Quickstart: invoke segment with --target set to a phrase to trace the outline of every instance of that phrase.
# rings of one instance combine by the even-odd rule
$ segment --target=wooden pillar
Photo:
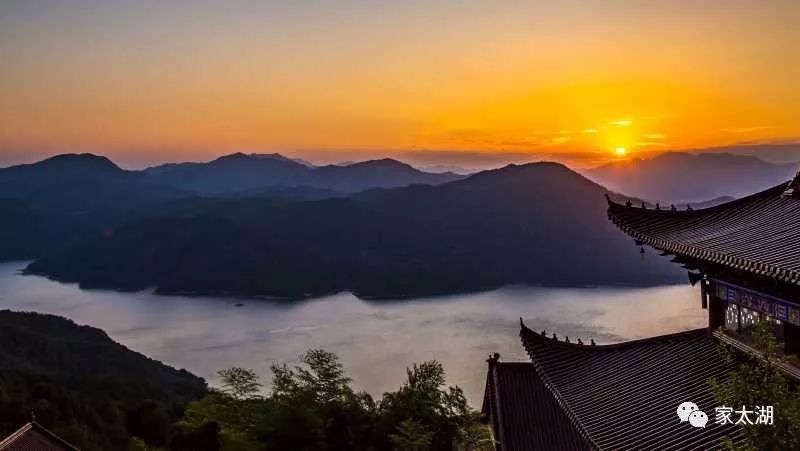
[[[701,305],[702,309],[708,309],[708,297],[709,287],[711,282],[706,280],[700,280]]]
[[[720,299],[712,293],[709,297],[708,316],[708,326],[710,331],[715,331],[719,328],[724,325],[725,311],[725,302]]]
[[[787,322],[783,322],[784,336],[785,346],[784,350],[786,354],[793,354],[800,355],[800,327],[799,327]]]

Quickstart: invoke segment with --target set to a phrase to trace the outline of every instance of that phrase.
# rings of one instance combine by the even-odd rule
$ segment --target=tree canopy
[[[769,451],[800,450],[800,392],[792,386],[779,365],[784,359],[777,351],[777,343],[772,323],[762,318],[752,336],[756,348],[760,353],[760,357],[750,357],[740,361],[725,381],[711,380],[717,402],[721,405],[736,408],[762,406],[772,406],[774,410],[774,425],[754,424],[742,424],[746,439],[744,445],[737,446],[729,439],[724,439],[723,444],[728,450],[747,451]],[[737,356],[733,350],[728,347],[723,347],[722,351],[731,362],[737,360]]]
[[[272,364],[272,389],[268,396],[262,396],[258,390],[260,383],[254,372],[239,367],[220,371],[223,381],[221,390],[213,390],[203,398],[188,405],[186,414],[178,426],[182,436],[191,435],[213,423],[219,425],[219,434],[218,447],[209,446],[201,450],[280,449],[317,450],[412,450],[491,449],[488,431],[479,421],[478,413],[470,409],[460,387],[445,387],[445,373],[441,364],[435,361],[423,362],[408,369],[406,380],[397,391],[386,393],[378,401],[367,393],[354,391],[342,365],[335,354],[319,349],[312,349],[301,356],[302,365],[292,367],[282,364]],[[176,450],[189,449],[172,446]]]

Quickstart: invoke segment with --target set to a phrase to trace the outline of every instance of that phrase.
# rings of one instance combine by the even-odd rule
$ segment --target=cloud
[[[792,142],[778,143],[763,143],[759,142],[747,143],[738,143],[734,145],[709,147],[704,148],[684,149],[683,152],[698,153],[728,153],[742,155],[754,156],[766,161],[774,163],[797,163],[800,159],[800,136]]]
[[[763,131],[775,128],[774,126],[766,125],[762,125],[758,126],[737,127],[729,128],[724,128],[719,131],[728,133],[737,134],[741,134],[752,133],[756,132]]]
[[[580,151],[569,152],[561,151],[503,152],[491,152],[476,150],[413,150],[396,154],[397,158],[416,166],[424,167],[437,166],[443,166],[456,167],[473,171],[500,167],[513,163],[518,164],[541,161],[557,161],[574,168],[587,167],[606,161],[608,157],[608,152]]]
[[[662,142],[656,141],[639,141],[634,144],[638,147],[668,147],[668,145]]]
[[[495,146],[506,147],[517,147],[530,148],[537,147],[541,146],[541,142],[537,140],[491,140],[487,139],[476,143],[486,144]]]
[[[610,124],[614,125],[618,127],[625,127],[630,126],[633,122],[632,120],[624,119],[620,120],[612,121]]]

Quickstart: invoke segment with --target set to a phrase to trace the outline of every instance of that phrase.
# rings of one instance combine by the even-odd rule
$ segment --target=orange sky
[[[316,1],[302,2],[99,2],[0,2],[0,163],[67,151],[93,151],[136,164],[163,161],[206,159],[230,151],[264,151],[338,158],[378,156],[408,150],[458,150],[546,154],[565,157],[591,154],[613,160],[615,148],[625,147],[628,156],[669,149],[703,147],[746,142],[786,142],[799,138],[800,72],[800,1],[561,1],[557,2],[409,1]]]

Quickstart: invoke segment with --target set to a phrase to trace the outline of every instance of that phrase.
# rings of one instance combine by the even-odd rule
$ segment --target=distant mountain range
[[[650,159],[635,159],[613,162],[585,172],[586,176],[609,189],[649,200],[667,203],[698,202],[721,197],[741,197],[784,182],[792,178],[800,165],[793,163],[781,164],[769,163],[755,157],[720,153],[696,154],[669,152]]]
[[[0,215],[4,220],[0,222],[0,260],[27,259],[58,248],[71,245],[88,237],[97,235],[115,224],[131,220],[153,206],[192,195],[178,189],[149,182],[144,174],[122,170],[107,158],[88,154],[69,154],[56,156],[37,163],[0,169]]]
[[[399,297],[450,293],[484,289],[515,283],[562,285],[629,284],[655,284],[682,280],[685,276],[665,259],[639,253],[638,249],[606,219],[605,189],[557,163],[537,163],[482,172],[464,179],[438,185],[417,185],[392,189],[374,189],[343,197],[308,200],[268,198],[222,198],[181,201],[162,205],[155,214],[121,225],[112,232],[57,252],[47,252],[28,267],[29,272],[89,287],[136,289],[155,286],[160,293],[254,295],[300,298],[349,289],[362,297]]]
[[[168,164],[141,171],[123,170],[106,157],[89,154],[63,154],[36,163],[0,168],[0,225],[0,260],[28,259],[109,231],[118,225],[149,214],[157,206],[177,200],[201,196],[298,198],[303,199],[342,196],[347,193],[372,188],[404,186],[417,183],[440,183],[457,179],[459,175],[426,173],[394,160],[369,161],[343,166],[314,167],[306,162],[289,159],[278,154],[262,155],[233,154],[205,163]]]
[[[800,162],[800,140],[792,143],[776,144],[744,144],[685,150],[685,152],[694,154],[723,153],[735,155],[753,156],[770,163],[795,163]]]
[[[291,159],[278,154],[249,154],[236,153],[205,163],[189,163],[167,164],[147,169],[143,172],[155,182],[186,190],[209,194],[232,193],[257,189],[272,186],[302,186],[347,192],[355,192],[377,187],[399,187],[414,184],[438,184],[458,179],[463,177],[453,173],[427,173],[392,159],[373,160],[342,165],[331,165],[316,167],[305,161]]]
[[[102,155],[61,155],[34,164],[0,168],[0,259],[33,259],[26,271],[90,287],[137,289],[155,286],[160,293],[218,294],[299,298],[350,289],[362,297],[402,297],[478,290],[516,283],[559,285],[654,284],[683,280],[680,270],[663,259],[642,253],[606,219],[604,195],[619,192],[660,202],[691,200],[696,208],[748,194],[791,178],[795,165],[775,165],[754,158],[720,154],[698,155],[670,153],[652,159],[613,164],[590,171],[590,176],[609,185],[608,189],[557,163],[516,164],[467,176],[427,173],[391,159],[318,167],[277,155],[229,155],[209,162],[164,165],[140,171],[124,171]]]

